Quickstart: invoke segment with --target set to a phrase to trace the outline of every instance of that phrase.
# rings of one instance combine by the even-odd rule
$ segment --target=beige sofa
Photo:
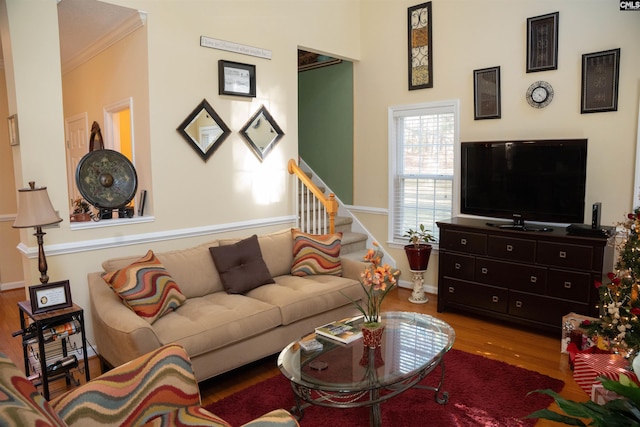
[[[358,314],[347,297],[360,301],[363,295],[358,279],[366,264],[341,257],[342,275],[309,275],[301,277],[292,275],[294,237],[290,228],[279,232],[258,236],[258,243],[265,263],[275,283],[262,285],[243,294],[230,294],[226,292],[210,252],[210,247],[232,245],[240,240],[218,240],[187,249],[155,254],[178,285],[186,300],[181,306],[161,317],[151,324],[126,306],[102,278],[103,272],[90,273],[88,277],[94,337],[101,357],[108,365],[117,366],[169,343],[177,343],[185,348],[192,362],[197,380],[201,381],[280,351],[289,343],[314,330],[315,326]],[[122,269],[141,257],[134,256],[107,260],[102,264],[105,272]]]

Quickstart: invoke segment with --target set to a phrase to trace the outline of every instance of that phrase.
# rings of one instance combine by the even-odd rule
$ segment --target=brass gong
[[[82,196],[92,205],[101,210],[118,209],[127,206],[134,197],[137,189],[137,175],[133,164],[123,155],[117,151],[106,149],[101,149],[87,153],[80,161],[76,170],[76,184]]]

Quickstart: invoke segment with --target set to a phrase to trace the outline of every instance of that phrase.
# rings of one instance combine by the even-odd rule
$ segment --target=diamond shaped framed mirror
[[[177,130],[191,146],[202,159],[206,162],[215,151],[230,134],[230,130],[224,122],[213,109],[205,98],[180,125]]]
[[[275,121],[266,108],[262,105],[240,131],[241,135],[245,138],[249,146],[261,162],[285,134]]]

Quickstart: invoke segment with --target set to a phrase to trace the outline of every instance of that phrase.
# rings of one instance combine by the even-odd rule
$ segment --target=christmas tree
[[[599,292],[600,302],[600,316],[598,320],[593,322],[585,321],[582,325],[588,335],[597,337],[598,345],[623,354],[628,355],[640,352],[640,306],[639,293],[640,271],[640,206],[628,215],[626,220],[618,225],[621,232],[621,241],[617,247],[618,257],[615,267],[616,271],[607,274],[610,283],[595,282],[595,285]]]

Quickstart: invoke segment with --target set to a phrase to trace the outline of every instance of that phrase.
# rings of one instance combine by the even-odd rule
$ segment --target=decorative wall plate
[[[113,150],[103,149],[90,152],[81,159],[76,170],[76,184],[81,195],[92,205],[100,209],[117,209],[128,205],[136,194],[137,186],[137,175],[133,164],[122,154]]]

